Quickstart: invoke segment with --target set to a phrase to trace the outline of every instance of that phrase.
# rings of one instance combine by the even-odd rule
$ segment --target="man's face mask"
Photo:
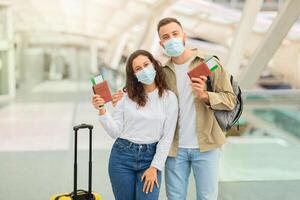
[[[135,74],[139,82],[143,83],[144,84],[148,85],[152,84],[156,76],[156,71],[153,66],[154,65],[150,64],[148,66],[140,71],[139,71]]]
[[[181,38],[172,38],[170,39],[164,43],[164,48],[167,55],[171,57],[177,57],[179,56],[184,52],[185,48],[183,41],[183,39]]]

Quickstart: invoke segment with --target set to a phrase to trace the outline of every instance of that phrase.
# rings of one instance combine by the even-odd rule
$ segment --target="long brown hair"
[[[155,83],[158,89],[159,97],[162,97],[163,93],[168,89],[165,77],[165,73],[163,72],[161,63],[155,59],[152,55],[152,54],[147,51],[143,50],[138,50],[134,52],[129,56],[126,66],[126,92],[128,93],[128,97],[142,107],[146,104],[148,98],[143,86],[143,84],[139,82],[134,73],[132,64],[134,59],[139,56],[141,55],[145,56],[150,60],[153,65],[153,66],[156,71]]]

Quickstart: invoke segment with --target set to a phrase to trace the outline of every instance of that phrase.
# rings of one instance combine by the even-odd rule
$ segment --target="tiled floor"
[[[108,136],[97,122],[96,112],[90,102],[91,94],[86,83],[77,83],[75,88],[70,82],[61,84],[47,82],[36,87],[32,93],[19,93],[15,101],[0,107],[0,200],[12,200],[16,199],[31,200],[48,200],[52,194],[72,191],[73,159],[73,143],[72,126],[83,122],[94,124],[93,157],[93,178],[94,190],[100,193],[104,200],[112,200],[113,198],[107,172],[107,168],[109,153],[113,140]],[[277,138],[258,139],[254,138],[245,138],[241,139],[231,139],[227,145],[222,150],[219,200],[277,200],[282,199],[295,200],[300,198],[300,163],[299,156],[300,148],[299,144],[290,144]],[[87,182],[87,150],[88,139],[87,134],[83,133],[79,137],[79,187],[85,187]],[[187,200],[195,200],[195,188],[192,175]],[[164,186],[162,184],[160,200],[166,200]],[[52,89],[56,87],[61,87],[57,93]],[[69,87],[73,87],[70,92]]]
[[[13,103],[0,110],[0,125],[2,134],[5,135],[5,139],[0,140],[0,151],[21,151],[66,150],[70,145],[70,136],[66,133],[70,132],[69,128],[72,124],[72,120],[75,107],[73,103],[59,103]]]

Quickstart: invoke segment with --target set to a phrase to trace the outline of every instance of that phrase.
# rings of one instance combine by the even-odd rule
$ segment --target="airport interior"
[[[108,173],[108,160],[114,140],[106,133],[98,120],[98,113],[93,106],[91,101],[93,94],[90,78],[100,73],[108,83],[112,93],[122,89],[125,83],[125,66],[128,56],[137,49],[144,49],[149,51],[164,64],[168,59],[159,43],[157,24],[163,17],[174,17],[180,21],[188,38],[186,46],[190,48],[197,48],[206,53],[218,56],[227,71],[234,76],[242,89],[244,105],[243,113],[238,123],[227,134],[227,143],[221,148],[218,200],[300,200],[300,29],[300,0],[294,0],[53,0],[0,0],[0,200],[48,200],[52,195],[73,191],[73,160],[74,136],[72,127],[81,123],[93,124],[93,190],[101,195],[103,200],[114,200]],[[83,132],[78,139],[78,188],[87,189],[88,151],[88,137]],[[191,173],[187,200],[196,200],[196,193],[194,178]],[[162,180],[159,200],[166,200],[165,184]],[[108,104],[109,110],[113,106]]]

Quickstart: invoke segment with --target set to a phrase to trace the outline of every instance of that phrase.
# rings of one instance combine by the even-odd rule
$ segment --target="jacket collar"
[[[192,58],[192,65],[196,60],[200,59],[203,59],[204,61],[205,57],[205,56],[203,52],[196,48],[192,48],[194,49],[190,49],[195,53],[191,56],[195,58]],[[163,67],[168,67],[173,70],[174,70],[174,65],[171,59],[172,58],[170,58]]]

